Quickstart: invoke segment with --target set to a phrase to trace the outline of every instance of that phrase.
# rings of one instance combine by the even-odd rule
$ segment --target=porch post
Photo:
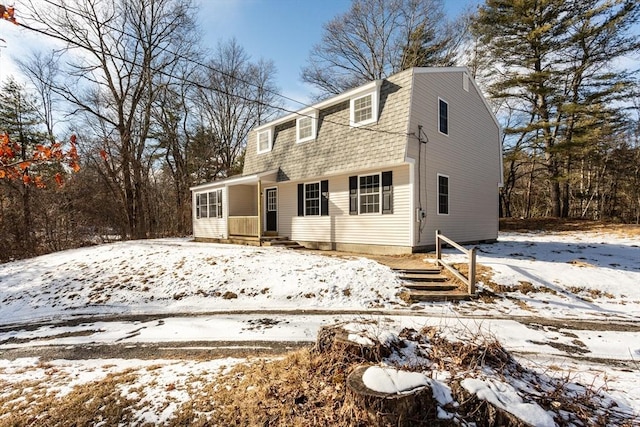
[[[257,190],[258,204],[257,202],[258,210],[258,238],[260,242],[260,247],[262,243],[261,241],[262,231],[262,188],[261,181],[259,178],[257,185]]]

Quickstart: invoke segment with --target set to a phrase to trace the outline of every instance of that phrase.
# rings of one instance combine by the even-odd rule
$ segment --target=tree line
[[[0,129],[17,148],[12,155],[30,157],[44,145],[77,138],[79,170],[55,161],[19,171],[25,176],[37,175],[40,186],[23,179],[0,179],[0,261],[93,243],[97,240],[187,235],[192,231],[190,186],[241,173],[248,130],[282,112],[284,98],[278,93],[275,64],[267,59],[252,59],[235,40],[221,41],[212,50],[201,46],[196,7],[192,0],[74,0],[60,4],[28,2],[18,19],[27,28],[58,40],[62,48],[50,53],[33,52],[19,61],[25,84],[11,79],[1,86]],[[353,0],[350,9],[324,24],[322,39],[312,48],[300,79],[315,88],[318,100],[411,67],[467,65],[488,96],[504,128],[504,186],[499,194],[503,216],[552,216],[640,222],[640,100],[636,75],[623,61],[639,54],[638,22],[640,6],[636,1],[572,0],[490,0],[456,18],[447,17],[444,0]]]

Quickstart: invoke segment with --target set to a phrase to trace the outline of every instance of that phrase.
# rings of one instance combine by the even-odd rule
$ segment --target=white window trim
[[[375,90],[364,93],[359,94],[350,98],[350,126],[355,127],[363,126],[374,123],[378,121],[379,97],[379,86],[376,86]],[[363,98],[368,96],[372,97],[371,98],[371,102],[372,114],[371,118],[360,122],[355,122],[355,111],[354,107],[355,101]]]
[[[438,131],[441,135],[448,136],[449,136],[450,132],[449,109],[449,102],[442,98],[438,97],[437,114],[437,125]],[[447,106],[447,133],[442,132],[440,128],[440,103],[441,101],[445,103]]]
[[[219,219],[224,217],[224,204],[221,202],[224,198],[224,193],[223,189],[214,189],[199,193],[196,193],[195,208],[195,213],[196,219],[210,219],[212,218]],[[210,194],[216,193],[216,203],[212,205]],[[206,207],[207,213],[206,217],[202,215],[203,206]],[[201,203],[203,197],[207,199],[206,203]],[[213,208],[214,214],[212,214],[212,206]],[[220,210],[220,215],[217,214]]]
[[[321,181],[314,181],[312,182],[307,182],[303,183],[304,195],[304,217],[320,217],[322,212],[322,202]],[[318,184],[318,214],[307,214],[307,207],[306,203],[307,199],[307,193],[306,191],[307,185],[313,185]]]
[[[315,140],[317,136],[317,130],[318,110],[313,110],[311,111],[304,111],[300,113],[301,117],[296,118],[296,143],[302,143],[310,141]],[[303,138],[299,137],[300,126],[300,122],[305,119],[311,119],[311,135],[307,137]]]
[[[267,129],[258,131],[256,134],[256,138],[257,154],[263,154],[261,153],[271,152],[273,143],[272,138],[272,130],[273,129],[269,128]],[[266,149],[260,150],[260,135],[262,135],[266,133],[267,134],[268,142],[268,146]]]
[[[451,205],[450,201],[451,195],[450,177],[448,175],[437,173],[436,190],[437,197],[436,204],[436,209],[437,215],[444,216],[450,216],[450,210]],[[440,189],[439,187],[440,177],[444,177],[447,178],[447,213],[440,213]]]
[[[358,215],[382,215],[382,171],[377,173],[373,173],[358,175],[358,180],[357,184],[358,194],[357,204],[358,208]],[[378,175],[378,212],[361,212],[361,206],[360,199],[361,195],[360,190],[360,178],[363,177],[373,176]]]

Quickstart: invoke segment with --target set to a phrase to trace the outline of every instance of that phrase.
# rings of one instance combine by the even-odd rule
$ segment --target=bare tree
[[[201,114],[201,137],[209,141],[208,145],[211,150],[204,161],[209,162],[209,175],[207,179],[232,175],[241,171],[241,164],[248,134],[251,129],[274,115],[280,102],[276,94],[275,78],[276,70],[273,62],[262,60],[253,63],[249,56],[234,38],[226,43],[219,43],[199,86],[198,103]]]
[[[73,106],[75,117],[82,113],[91,126],[84,126],[84,140],[100,144],[94,150],[85,154],[102,157],[96,160],[112,192],[119,202],[127,220],[124,234],[136,238],[144,237],[153,231],[149,216],[146,190],[148,185],[152,154],[148,143],[152,122],[152,108],[158,88],[174,79],[172,72],[176,62],[183,58],[179,53],[189,49],[195,40],[192,4],[190,0],[117,0],[110,2],[95,0],[73,0],[43,8],[40,3],[30,2],[28,25],[38,26],[40,31],[62,40],[66,45],[64,72],[69,77],[54,84],[54,90]]]
[[[307,65],[302,69],[302,80],[315,86],[325,95],[340,93],[361,83],[386,77],[394,73],[413,66],[429,66],[452,65],[455,61],[458,46],[464,35],[462,23],[450,23],[443,13],[443,0],[354,0],[349,11],[334,18],[325,25],[321,42],[313,47],[310,53]]]

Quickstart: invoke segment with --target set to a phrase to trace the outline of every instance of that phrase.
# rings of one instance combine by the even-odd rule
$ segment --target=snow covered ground
[[[522,363],[536,369],[549,369],[607,390],[623,408],[640,415],[640,250],[637,238],[597,233],[501,233],[499,243],[479,246],[478,263],[493,269],[492,284],[480,283],[479,290],[501,288],[495,297],[460,303],[430,303],[408,304],[398,297],[404,285],[391,269],[360,257],[331,257],[283,249],[197,243],[184,239],[165,239],[116,243],[63,252],[0,265],[0,385],[16,384],[27,379],[64,396],[74,384],[83,384],[117,372],[139,372],[137,386],[145,385],[148,403],[140,412],[138,420],[159,423],[170,418],[175,404],[189,399],[189,378],[197,372],[206,372],[213,382],[216,373],[240,361],[232,358],[217,361],[93,359],[43,361],[35,357],[3,358],[3,352],[46,346],[62,347],[104,344],[142,345],[146,343],[209,342],[313,341],[321,325],[356,319],[376,322],[380,330],[396,331],[404,327],[438,326],[454,337],[471,333],[497,337],[505,348],[518,354]],[[469,388],[488,391],[478,382],[468,384]],[[560,323],[586,321],[580,328]],[[152,319],[128,316],[154,315]]]

